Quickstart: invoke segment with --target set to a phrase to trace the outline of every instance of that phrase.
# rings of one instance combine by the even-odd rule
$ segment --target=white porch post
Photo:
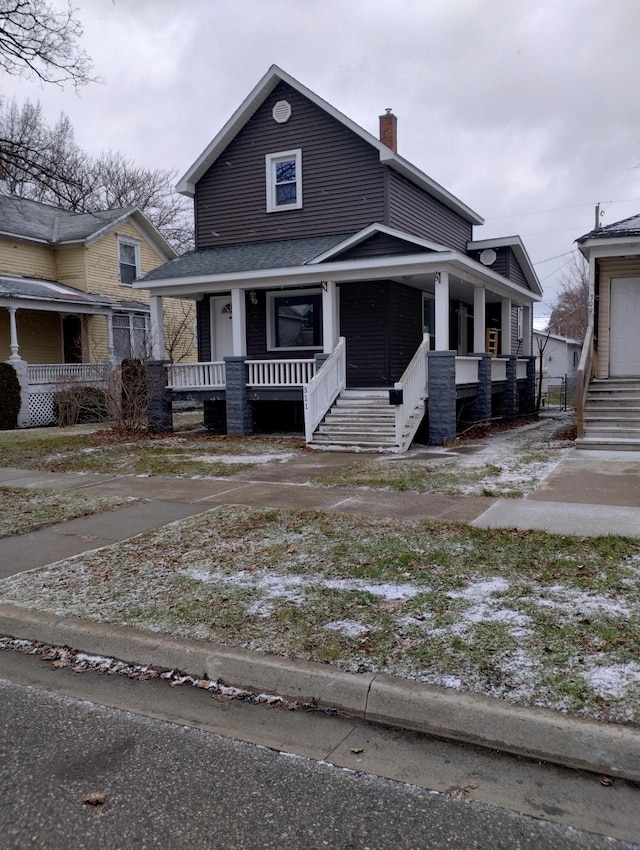
[[[162,300],[161,296],[150,296],[150,303],[151,344],[151,351],[152,359],[157,361],[164,360],[166,356],[165,348],[163,315]]]
[[[447,271],[435,271],[435,351],[445,351],[449,350],[449,275]]]
[[[16,307],[8,307],[10,328],[10,351],[11,349],[10,361],[20,360],[19,351],[19,347],[17,331],[16,315],[17,309]]]
[[[338,342],[338,321],[337,298],[337,288],[334,281],[322,281],[322,307],[323,329],[323,354],[331,354]]]
[[[522,308],[523,312],[522,319],[523,340],[522,341],[521,352],[523,356],[530,356],[532,352],[532,340],[531,336],[532,322],[532,309],[531,305],[524,305]]]
[[[473,323],[474,332],[473,349],[474,353],[484,352],[486,348],[486,291],[484,287],[478,286],[474,288],[473,310],[474,308]]]
[[[247,352],[246,339],[246,314],[245,291],[234,287],[231,291],[232,317],[232,346],[233,356],[246,356]]]
[[[106,314],[107,332],[108,362],[115,363],[115,351],[113,331],[113,313]]]
[[[503,298],[501,304],[501,355],[511,355],[511,300],[507,298]]]

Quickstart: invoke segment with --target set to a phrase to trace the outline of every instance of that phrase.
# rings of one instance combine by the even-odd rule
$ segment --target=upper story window
[[[119,279],[121,284],[126,285],[131,285],[140,274],[139,243],[136,240],[120,238],[118,240],[119,262]]]
[[[266,192],[267,212],[302,208],[302,153],[301,149],[276,153],[266,155]]]

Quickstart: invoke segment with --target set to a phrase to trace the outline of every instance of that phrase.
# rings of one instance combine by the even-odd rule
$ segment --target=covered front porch
[[[168,366],[166,387],[172,398],[200,398],[217,415],[207,425],[233,434],[252,433],[254,407],[262,402],[296,401],[303,404],[305,437],[310,446],[317,442],[317,430],[341,395],[353,389],[375,392],[394,410],[394,447],[404,451],[428,412],[430,442],[443,442],[455,436],[457,412],[463,402],[477,420],[491,416],[491,400],[509,416],[533,404],[533,370],[529,368],[532,326],[532,304],[540,295],[524,281],[513,281],[466,255],[423,245],[421,252],[348,259],[334,257],[331,250],[295,267],[141,281],[150,289],[153,356],[159,366],[164,351],[162,298],[166,296],[193,297],[197,307],[198,363]],[[524,391],[531,371],[531,390]],[[371,419],[371,430],[380,430]]]

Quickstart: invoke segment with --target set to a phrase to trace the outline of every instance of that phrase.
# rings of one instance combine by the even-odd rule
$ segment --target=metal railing
[[[338,344],[332,353],[310,381],[303,386],[305,430],[305,437],[307,444],[311,441],[313,433],[324,417],[331,406],[346,384],[346,346],[344,337],[340,337]]]

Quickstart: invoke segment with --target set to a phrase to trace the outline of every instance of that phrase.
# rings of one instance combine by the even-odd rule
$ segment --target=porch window
[[[268,294],[267,298],[269,317],[268,349],[322,348],[322,295],[317,290],[286,294]]]
[[[435,296],[429,293],[423,293],[423,334],[429,334],[429,349],[434,351],[435,345]]]
[[[266,155],[266,210],[270,212],[302,208],[302,149],[293,150]]]
[[[131,285],[140,273],[139,250],[139,245],[137,241],[120,238],[118,240],[119,262],[119,277],[121,285]]]
[[[149,317],[144,314],[136,314],[114,313],[112,318],[114,353],[117,360],[134,357],[140,359],[145,359],[149,354]]]

